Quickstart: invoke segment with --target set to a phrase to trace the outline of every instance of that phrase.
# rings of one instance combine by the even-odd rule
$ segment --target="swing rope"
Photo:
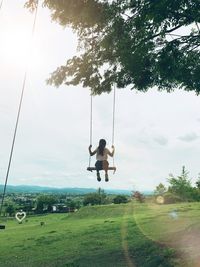
[[[93,122],[93,96],[91,91],[90,104],[90,145],[92,145],[92,134],[93,126],[92,128]],[[89,155],[89,168],[91,165],[91,155]]]
[[[5,197],[7,184],[9,176],[12,160],[14,148],[16,137],[18,127],[21,111],[23,101],[24,93],[26,85],[27,76],[28,72],[28,67],[27,67],[25,72],[24,75],[22,87],[21,93],[20,100],[18,108],[17,116],[15,125],[11,148],[9,158],[6,175],[5,181],[2,198],[1,200],[0,213],[0,217],[1,215]],[[34,18],[32,29],[32,39],[35,31],[36,21],[37,16],[39,0],[37,2]],[[2,6],[2,0],[0,8]]]
[[[114,146],[115,131],[115,108],[116,104],[115,106],[116,100],[116,87],[114,83],[113,94],[113,116],[112,131],[112,146]],[[114,155],[113,156],[113,167],[115,166],[115,162]]]

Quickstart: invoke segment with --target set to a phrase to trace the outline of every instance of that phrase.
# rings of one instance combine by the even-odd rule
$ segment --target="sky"
[[[19,102],[24,73],[27,68],[28,73],[25,91],[8,184],[13,185],[34,185],[58,187],[73,187],[140,190],[154,190],[159,183],[167,184],[169,174],[180,175],[183,164],[189,172],[189,177],[195,182],[200,171],[199,161],[200,149],[200,97],[191,92],[177,90],[173,93],[159,92],[154,88],[145,93],[141,93],[127,89],[116,89],[115,139],[115,163],[117,170],[115,174],[109,173],[110,183],[97,182],[95,173],[87,172],[89,156],[88,151],[89,141],[90,109],[90,93],[89,88],[66,86],[56,88],[46,84],[46,80],[55,69],[78,52],[76,48],[77,44],[76,35],[68,28],[64,28],[51,21],[49,10],[39,7],[34,37],[31,38],[33,15],[23,8],[25,0],[6,0],[3,4],[0,14],[0,169],[0,184],[4,184]],[[108,147],[111,147],[112,133],[112,105],[113,97],[112,93],[94,97],[93,102],[93,148],[97,147],[100,138],[106,138]],[[95,157],[92,158],[92,166],[95,162]]]

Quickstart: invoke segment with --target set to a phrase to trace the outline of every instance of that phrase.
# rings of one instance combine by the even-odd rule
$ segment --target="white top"
[[[98,148],[95,150],[96,154],[96,158],[98,161],[102,161],[107,160],[108,156],[108,155],[112,156],[111,152],[108,150],[110,149],[104,148],[103,156],[98,153]]]

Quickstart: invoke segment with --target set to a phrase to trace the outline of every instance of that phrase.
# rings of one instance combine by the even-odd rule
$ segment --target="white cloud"
[[[195,134],[197,133],[191,132],[193,133],[189,133],[182,136],[179,136],[178,139],[185,142],[192,142],[198,139],[199,139],[199,135]]]
[[[164,146],[168,144],[168,139],[163,136],[156,136],[155,138],[154,136],[154,141],[159,144],[159,145]]]

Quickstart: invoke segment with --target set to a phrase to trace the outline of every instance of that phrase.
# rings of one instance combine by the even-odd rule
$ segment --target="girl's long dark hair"
[[[98,152],[99,154],[103,156],[104,150],[106,145],[106,141],[104,139],[100,139],[99,143]]]

